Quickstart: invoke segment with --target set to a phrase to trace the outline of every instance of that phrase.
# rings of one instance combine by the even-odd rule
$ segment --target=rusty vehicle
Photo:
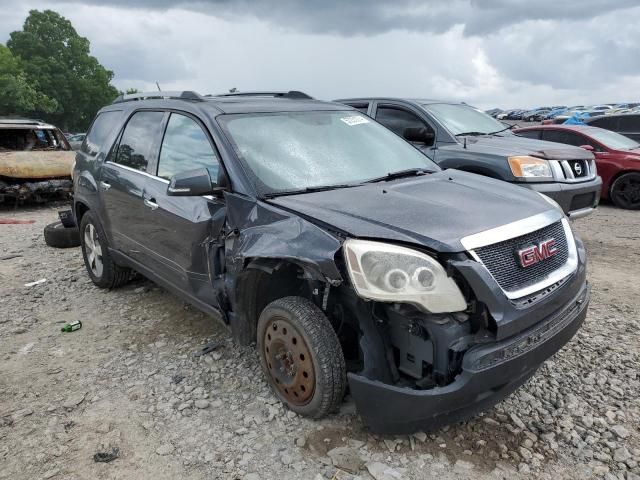
[[[71,171],[75,155],[69,143],[60,130],[54,126],[37,120],[14,118],[0,118],[0,202],[10,198],[20,201],[28,199],[41,202],[51,198],[68,198],[72,190]]]

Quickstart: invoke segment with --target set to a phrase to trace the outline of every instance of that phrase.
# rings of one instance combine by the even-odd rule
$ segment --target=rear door
[[[167,195],[168,180],[175,174],[203,167],[207,168],[213,182],[217,182],[221,167],[217,150],[206,128],[196,117],[184,112],[172,111],[168,120],[160,148],[157,168],[152,179],[148,180],[142,194],[145,203],[149,206],[148,219],[150,226],[147,232],[154,267],[162,276],[184,292],[216,307],[218,303],[214,286],[222,278],[223,252],[221,238],[226,216],[225,204],[222,197],[206,196],[194,196],[184,197]]]
[[[149,221],[149,209],[144,205],[143,194],[145,183],[151,176],[149,171],[154,171],[161,135],[165,113],[161,111],[136,111],[128,120],[120,136],[119,140],[109,154],[99,173],[98,189],[100,193],[110,239],[111,246],[146,265],[150,262],[146,253],[145,245],[148,239]]]

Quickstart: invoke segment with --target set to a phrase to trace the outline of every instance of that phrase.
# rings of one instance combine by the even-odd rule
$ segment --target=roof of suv
[[[337,111],[344,110],[348,108],[341,104],[311,99],[297,99],[281,98],[277,97],[273,98],[256,96],[230,96],[228,97],[206,97],[206,103],[213,105],[223,113],[239,113],[278,112],[287,111],[287,112],[320,110],[327,111]]]
[[[34,128],[55,129],[56,127],[52,125],[39,120],[28,119],[24,118],[16,117],[0,117],[0,128]]]
[[[159,107],[159,106],[176,105],[181,102],[197,105],[201,108],[208,108],[215,109],[217,113],[261,113],[311,111],[343,111],[351,108],[338,103],[316,100],[301,92],[253,92],[207,96],[202,96],[194,92],[186,91],[184,92],[160,92],[142,93],[120,97],[106,108],[111,109],[121,108],[125,105],[141,105]]]

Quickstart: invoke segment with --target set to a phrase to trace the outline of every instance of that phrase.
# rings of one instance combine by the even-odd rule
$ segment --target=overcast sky
[[[57,1],[0,0],[0,42],[5,43],[11,31],[20,29],[30,9],[52,8],[71,20],[77,31],[91,41],[92,54],[115,73],[114,84],[119,88],[155,89],[156,80],[164,90],[192,89],[202,93],[219,93],[235,87],[241,90],[301,90],[321,99],[375,95],[459,99],[483,108],[640,101],[640,3],[636,0],[485,0],[412,1],[344,0],[213,0],[187,1],[149,0]]]

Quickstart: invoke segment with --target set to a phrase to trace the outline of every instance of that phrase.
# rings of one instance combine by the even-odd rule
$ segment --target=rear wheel
[[[622,208],[635,210],[640,209],[640,172],[630,172],[632,173],[623,174],[614,181],[611,187],[610,197],[614,204]]]
[[[85,266],[90,277],[94,284],[102,288],[115,288],[122,285],[127,282],[131,274],[131,270],[116,264],[109,253],[107,240],[104,231],[92,212],[86,212],[82,218],[80,228],[80,237],[82,250]]]
[[[280,400],[296,413],[313,418],[321,418],[335,410],[341,402],[344,395],[346,384],[346,369],[343,353],[333,327],[327,318],[317,306],[308,300],[300,297],[285,297],[269,304],[263,311],[258,321],[257,346],[263,370],[273,390]]]

